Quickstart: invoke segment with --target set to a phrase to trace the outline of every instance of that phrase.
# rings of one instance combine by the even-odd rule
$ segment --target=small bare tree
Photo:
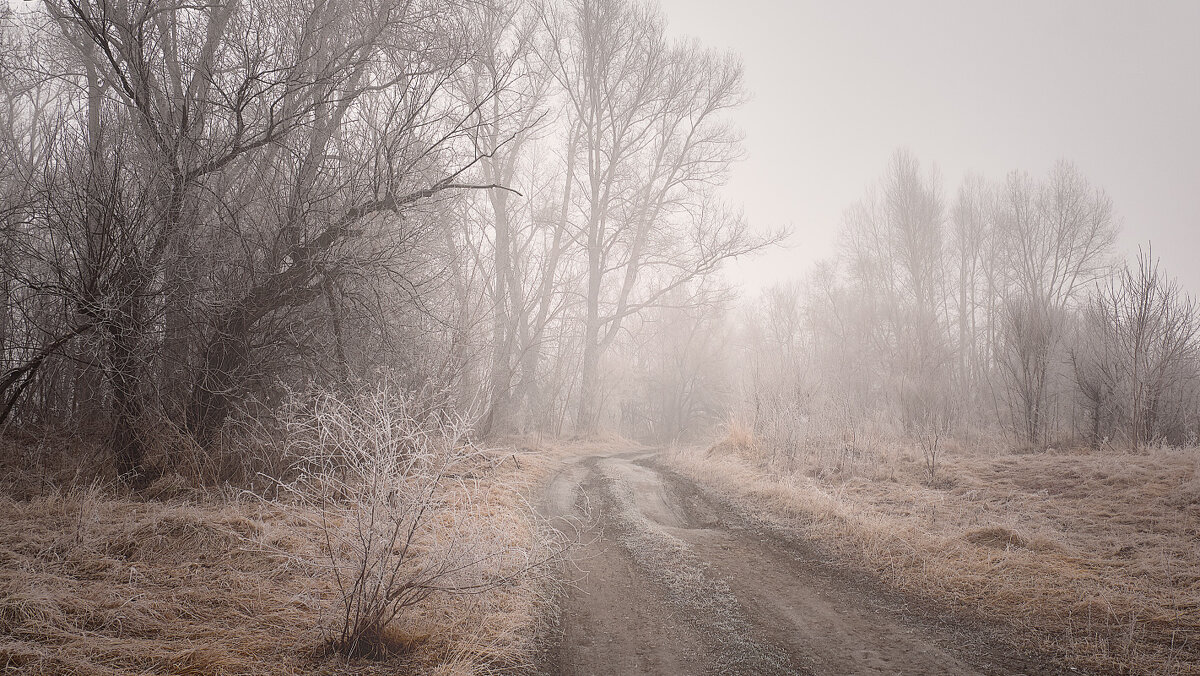
[[[1200,335],[1200,309],[1192,298],[1182,292],[1177,282],[1165,276],[1149,250],[1138,255],[1136,266],[1127,265],[1093,296],[1086,315],[1090,321],[1091,340],[1103,346],[1103,351],[1093,356],[1091,370],[1103,375],[1104,395],[1119,418],[1122,433],[1135,449],[1163,438],[1168,428],[1181,427],[1172,420],[1171,402],[1185,397],[1184,389],[1191,378],[1198,349],[1197,340]],[[1081,388],[1095,385],[1085,378],[1080,383]]]
[[[1069,349],[1069,359],[1075,384],[1085,410],[1088,442],[1095,448],[1099,448],[1105,438],[1110,436],[1115,423],[1113,414],[1118,377],[1115,336],[1117,319],[1114,309],[1104,301],[1101,293],[1094,293],[1076,321],[1072,343]]]
[[[930,485],[935,485],[937,478],[937,470],[939,466],[941,433],[940,429],[934,424],[927,424],[919,437],[919,443],[921,448],[924,465]]]
[[[335,590],[328,629],[331,647],[347,655],[379,655],[392,649],[388,636],[389,625],[403,613],[437,593],[470,593],[492,588],[530,570],[537,563],[523,557],[512,564],[510,553],[486,534],[486,520],[464,518],[463,510],[470,507],[471,475],[488,469],[488,455],[468,442],[469,422],[452,414],[423,406],[416,397],[379,388],[349,397],[326,393],[296,404],[285,417],[286,450],[294,459],[289,481],[280,483],[284,496],[303,508],[295,512],[320,534],[324,566]]]

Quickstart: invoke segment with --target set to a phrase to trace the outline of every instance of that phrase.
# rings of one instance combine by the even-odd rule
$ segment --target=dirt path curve
[[[550,483],[542,509],[557,527],[579,539],[569,574],[575,581],[562,598],[557,627],[547,639],[545,672],[556,674],[1021,674],[1050,673],[1037,659],[1015,656],[993,632],[909,603],[876,583],[833,566],[805,544],[759,531],[685,479],[659,467],[649,452],[578,458]]]

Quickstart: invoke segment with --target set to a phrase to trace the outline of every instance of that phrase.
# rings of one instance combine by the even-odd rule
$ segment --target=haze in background
[[[897,147],[908,147],[926,164],[938,165],[949,204],[964,173],[974,170],[996,180],[1015,168],[1040,176],[1059,158],[1071,160],[1092,183],[1107,189],[1122,227],[1117,254],[1127,256],[1149,241],[1165,266],[1194,295],[1200,288],[1200,141],[1200,2],[796,2],[700,0],[661,0],[672,32],[700,38],[706,45],[742,53],[753,98],[736,116],[747,136],[748,159],[736,166],[726,193],[759,229],[791,224],[795,231],[789,248],[731,265],[730,277],[750,291],[807,270],[812,262],[834,254],[843,210],[882,174],[888,157]]]

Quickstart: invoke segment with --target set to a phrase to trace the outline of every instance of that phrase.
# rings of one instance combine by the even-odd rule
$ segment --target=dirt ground
[[[864,674],[1021,674],[1062,673],[1065,668],[1047,656],[1024,654],[999,630],[979,618],[954,615],[888,590],[877,582],[834,565],[810,546],[754,525],[680,475],[660,467],[653,452],[597,453],[574,458],[551,482],[541,509],[560,529],[575,533],[578,543],[556,624],[545,639],[543,672],[553,674],[652,674],[741,673]]]

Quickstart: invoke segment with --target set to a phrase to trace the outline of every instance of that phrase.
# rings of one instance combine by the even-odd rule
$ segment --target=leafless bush
[[[323,562],[336,592],[330,609],[333,615],[326,627],[331,648],[348,655],[382,655],[404,647],[404,640],[388,626],[406,609],[421,603],[437,592],[472,593],[487,590],[532,569],[528,552],[509,551],[485,518],[471,518],[475,482],[490,466],[488,454],[469,443],[467,422],[451,414],[420,411],[414,397],[380,389],[354,396],[321,394],[295,409],[285,427],[287,453],[294,458],[290,481],[279,483],[283,497],[300,504],[298,512],[320,533]],[[522,557],[514,566],[509,558]]]
[[[927,426],[919,438],[919,443],[921,448],[924,467],[928,476],[928,481],[932,486],[936,481],[936,474],[941,456],[940,451],[941,433],[935,426]]]

